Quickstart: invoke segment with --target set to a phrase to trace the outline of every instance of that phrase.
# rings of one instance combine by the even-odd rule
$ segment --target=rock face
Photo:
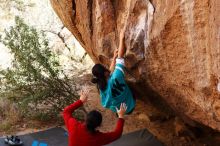
[[[126,25],[125,41],[127,50],[126,55],[126,62],[129,74],[132,75],[133,80],[131,80],[139,89],[144,91],[150,89],[159,95],[177,114],[191,119],[220,131],[220,92],[217,91],[217,85],[220,80],[220,16],[220,0],[122,0],[51,0],[52,6],[64,24],[73,34],[92,58],[94,62],[99,62],[107,66],[109,65],[114,51],[117,47],[119,34],[121,28]]]

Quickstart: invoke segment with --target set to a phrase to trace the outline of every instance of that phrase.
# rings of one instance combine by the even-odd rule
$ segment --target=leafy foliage
[[[17,0],[0,0],[0,7],[3,11],[4,12],[3,16],[8,17],[12,17],[13,11],[14,10],[18,11],[19,12],[25,12],[25,11],[28,7],[32,7],[36,4],[29,2],[31,1]]]
[[[15,20],[16,25],[8,30],[5,30],[5,36],[2,38],[0,40],[6,47],[10,49],[11,53],[14,55],[14,59],[12,63],[12,68],[5,70],[0,70],[0,84],[1,82],[0,96],[9,98],[11,100],[18,103],[21,108],[25,114],[29,116],[39,112],[48,114],[56,114],[68,104],[69,104],[78,98],[73,89],[75,86],[75,84],[70,85],[70,81],[60,68],[57,56],[50,50],[48,41],[45,36],[44,32],[38,32],[35,28],[31,27],[24,23],[24,21],[18,17],[16,17]]]

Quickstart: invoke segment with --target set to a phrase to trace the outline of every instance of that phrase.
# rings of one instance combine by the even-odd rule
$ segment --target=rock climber
[[[99,64],[95,64],[92,69],[92,73],[94,77],[93,76],[92,82],[97,84],[97,87],[100,93],[101,101],[101,105],[106,108],[108,108],[114,112],[116,113],[116,107],[119,108],[121,104],[122,103],[126,103],[127,107],[128,107],[126,113],[127,114],[129,114],[133,112],[135,105],[135,101],[132,93],[127,84],[125,80],[125,71],[124,73],[125,68],[125,64],[123,56],[124,56],[125,52],[124,37],[125,39],[125,28],[123,28],[120,34],[119,46],[117,50],[114,51],[114,56],[109,70],[104,67],[103,65]]]
[[[97,128],[101,125],[102,121],[102,116],[100,112],[95,110],[91,111],[87,114],[85,122],[80,122],[75,119],[72,115],[73,112],[78,108],[84,104],[88,99],[88,90],[81,92],[80,99],[74,103],[66,107],[63,112],[63,116],[67,130],[68,130],[68,146],[100,146],[105,145],[114,141],[119,138],[122,134],[124,122],[123,118],[127,108],[125,103],[120,104],[120,109],[117,109],[118,117],[118,119],[116,127],[114,131],[106,133],[99,132],[99,131],[95,129]]]

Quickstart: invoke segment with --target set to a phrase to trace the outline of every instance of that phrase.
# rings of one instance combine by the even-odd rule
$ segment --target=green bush
[[[26,116],[32,116],[32,114],[37,112],[40,110],[41,113],[54,114],[58,113],[67,105],[78,99],[78,95],[74,91],[75,84],[70,85],[69,80],[62,70],[59,64],[57,56],[53,53],[49,47],[49,44],[44,33],[42,32],[38,32],[35,28],[28,26],[21,18],[17,17],[15,19],[15,26],[11,27],[9,30],[5,30],[4,37],[1,37],[0,40],[10,51],[14,56],[12,64],[12,68],[5,70],[0,70],[0,82],[1,86],[0,93],[0,97],[7,97],[12,101],[18,104],[20,108]]]

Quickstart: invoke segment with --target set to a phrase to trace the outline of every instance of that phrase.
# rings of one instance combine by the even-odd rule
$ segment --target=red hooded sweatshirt
[[[104,133],[97,131],[93,134],[89,132],[88,131],[86,127],[85,123],[77,121],[73,116],[72,118],[72,113],[78,108],[83,105],[83,101],[79,100],[74,103],[66,107],[63,112],[63,116],[65,123],[66,127],[68,131],[69,138],[68,139],[68,146],[101,146],[112,142],[119,138],[122,134],[124,122],[124,119],[119,118],[115,129],[113,132]]]

